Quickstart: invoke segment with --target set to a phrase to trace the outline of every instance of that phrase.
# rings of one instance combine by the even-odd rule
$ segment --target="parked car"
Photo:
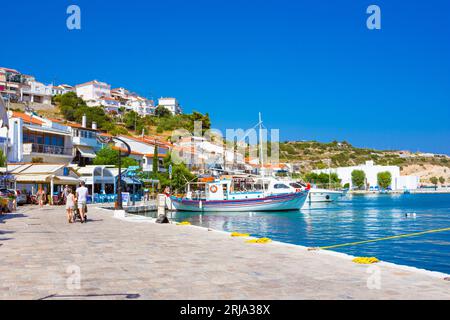
[[[19,190],[9,190],[13,192],[14,192],[16,196],[16,200],[18,205],[22,205],[27,204],[27,195]]]

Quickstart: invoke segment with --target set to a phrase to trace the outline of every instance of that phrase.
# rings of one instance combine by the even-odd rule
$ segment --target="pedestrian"
[[[74,194],[72,189],[68,188],[67,192],[66,201],[66,208],[68,221],[69,223],[73,223],[74,210],[75,206],[76,199],[75,194]]]
[[[43,187],[39,187],[39,189],[36,195],[38,203],[41,209],[42,208],[43,208],[45,196],[45,193],[43,189],[41,188]]]
[[[77,205],[80,213],[81,223],[87,222],[85,220],[85,214],[87,211],[87,198],[89,194],[89,190],[85,187],[85,183],[83,180],[80,184],[80,188],[79,186],[76,190]]]
[[[72,189],[68,187],[70,186],[66,185],[65,186],[63,190],[63,196],[65,203],[67,200],[67,196],[70,195],[68,194],[72,192]]]

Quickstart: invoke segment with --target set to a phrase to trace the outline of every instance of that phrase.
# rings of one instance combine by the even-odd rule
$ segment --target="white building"
[[[9,139],[8,152],[8,161],[13,163],[24,162],[30,163],[39,161],[45,163],[62,163],[67,164],[71,162],[73,158],[73,149],[71,133],[68,127],[34,115],[11,111],[9,113],[9,126],[8,135]]]
[[[109,112],[110,113],[119,113],[119,109],[121,106],[119,101],[113,98],[109,97],[102,97],[98,99],[98,101],[97,105],[100,105],[104,107],[105,111]]]
[[[159,167],[157,171],[164,172],[165,170],[163,163],[164,159],[170,151],[169,145],[150,137],[144,137],[120,136],[119,138],[123,140],[130,146],[131,152],[130,157],[136,160],[145,172],[153,171],[153,162],[155,147],[155,142],[157,145],[158,157],[158,161]],[[127,147],[119,141],[115,141],[115,149],[125,153]]]
[[[86,102],[88,106],[96,106],[100,105],[100,99],[103,97],[111,98],[111,87],[109,84],[95,80],[86,83],[80,84],[75,87],[77,96],[81,98]]]
[[[230,150],[227,150],[225,146],[213,143],[204,137],[190,136],[192,137],[184,137],[177,142],[174,149],[173,157],[178,156],[190,168],[201,168],[205,170],[208,168],[220,168],[229,170],[241,168],[243,171],[245,168],[245,158],[241,153]]]
[[[65,93],[71,92],[75,92],[75,88],[71,86],[66,84],[61,84],[63,85],[53,86],[52,89],[52,94],[53,96],[58,95],[67,94]]]
[[[40,82],[36,81],[34,77],[29,76],[25,76],[25,82],[20,88],[20,101],[25,102],[36,103],[40,104],[51,105],[52,91],[52,85],[46,85]]]
[[[373,161],[365,161],[367,162],[363,165],[317,170],[312,171],[319,174],[322,173],[336,173],[341,181],[341,185],[349,184],[351,189],[353,188],[352,177],[352,172],[355,170],[359,170],[364,171],[366,178],[366,185],[367,189],[374,189],[379,188],[377,175],[381,172],[390,172],[392,178],[391,189],[398,190],[408,189],[410,190],[417,189],[419,184],[419,178],[414,176],[400,176],[400,168],[397,166],[385,166],[375,165]]]
[[[182,112],[182,110],[176,98],[166,97],[168,98],[160,97],[162,98],[158,99],[158,106],[164,107],[170,111],[175,115],[176,114],[181,114]]]
[[[153,101],[139,96],[134,96],[130,97],[126,105],[127,110],[132,110],[142,116],[150,115],[154,114],[155,109]]]

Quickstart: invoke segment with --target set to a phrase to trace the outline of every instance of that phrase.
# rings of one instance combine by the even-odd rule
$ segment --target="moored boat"
[[[243,185],[240,181],[237,185],[235,179],[219,179],[209,182],[202,182],[188,185],[188,191],[184,197],[171,196],[171,203],[174,209],[181,211],[225,212],[254,211],[278,211],[299,210],[305,202],[309,190],[303,189],[295,189],[288,185],[273,179],[261,179],[254,181],[254,184],[249,184],[247,179]],[[190,190],[192,185],[196,187],[194,191]]]
[[[307,203],[320,202],[331,202],[336,201],[338,200],[344,196],[344,192],[339,190],[335,190],[316,188],[311,188],[311,189],[308,195]]]

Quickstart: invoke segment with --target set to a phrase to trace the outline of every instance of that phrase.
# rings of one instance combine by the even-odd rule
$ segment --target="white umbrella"
[[[9,124],[7,112],[5,104],[2,96],[0,94],[0,128],[4,127],[8,127],[9,129]]]

